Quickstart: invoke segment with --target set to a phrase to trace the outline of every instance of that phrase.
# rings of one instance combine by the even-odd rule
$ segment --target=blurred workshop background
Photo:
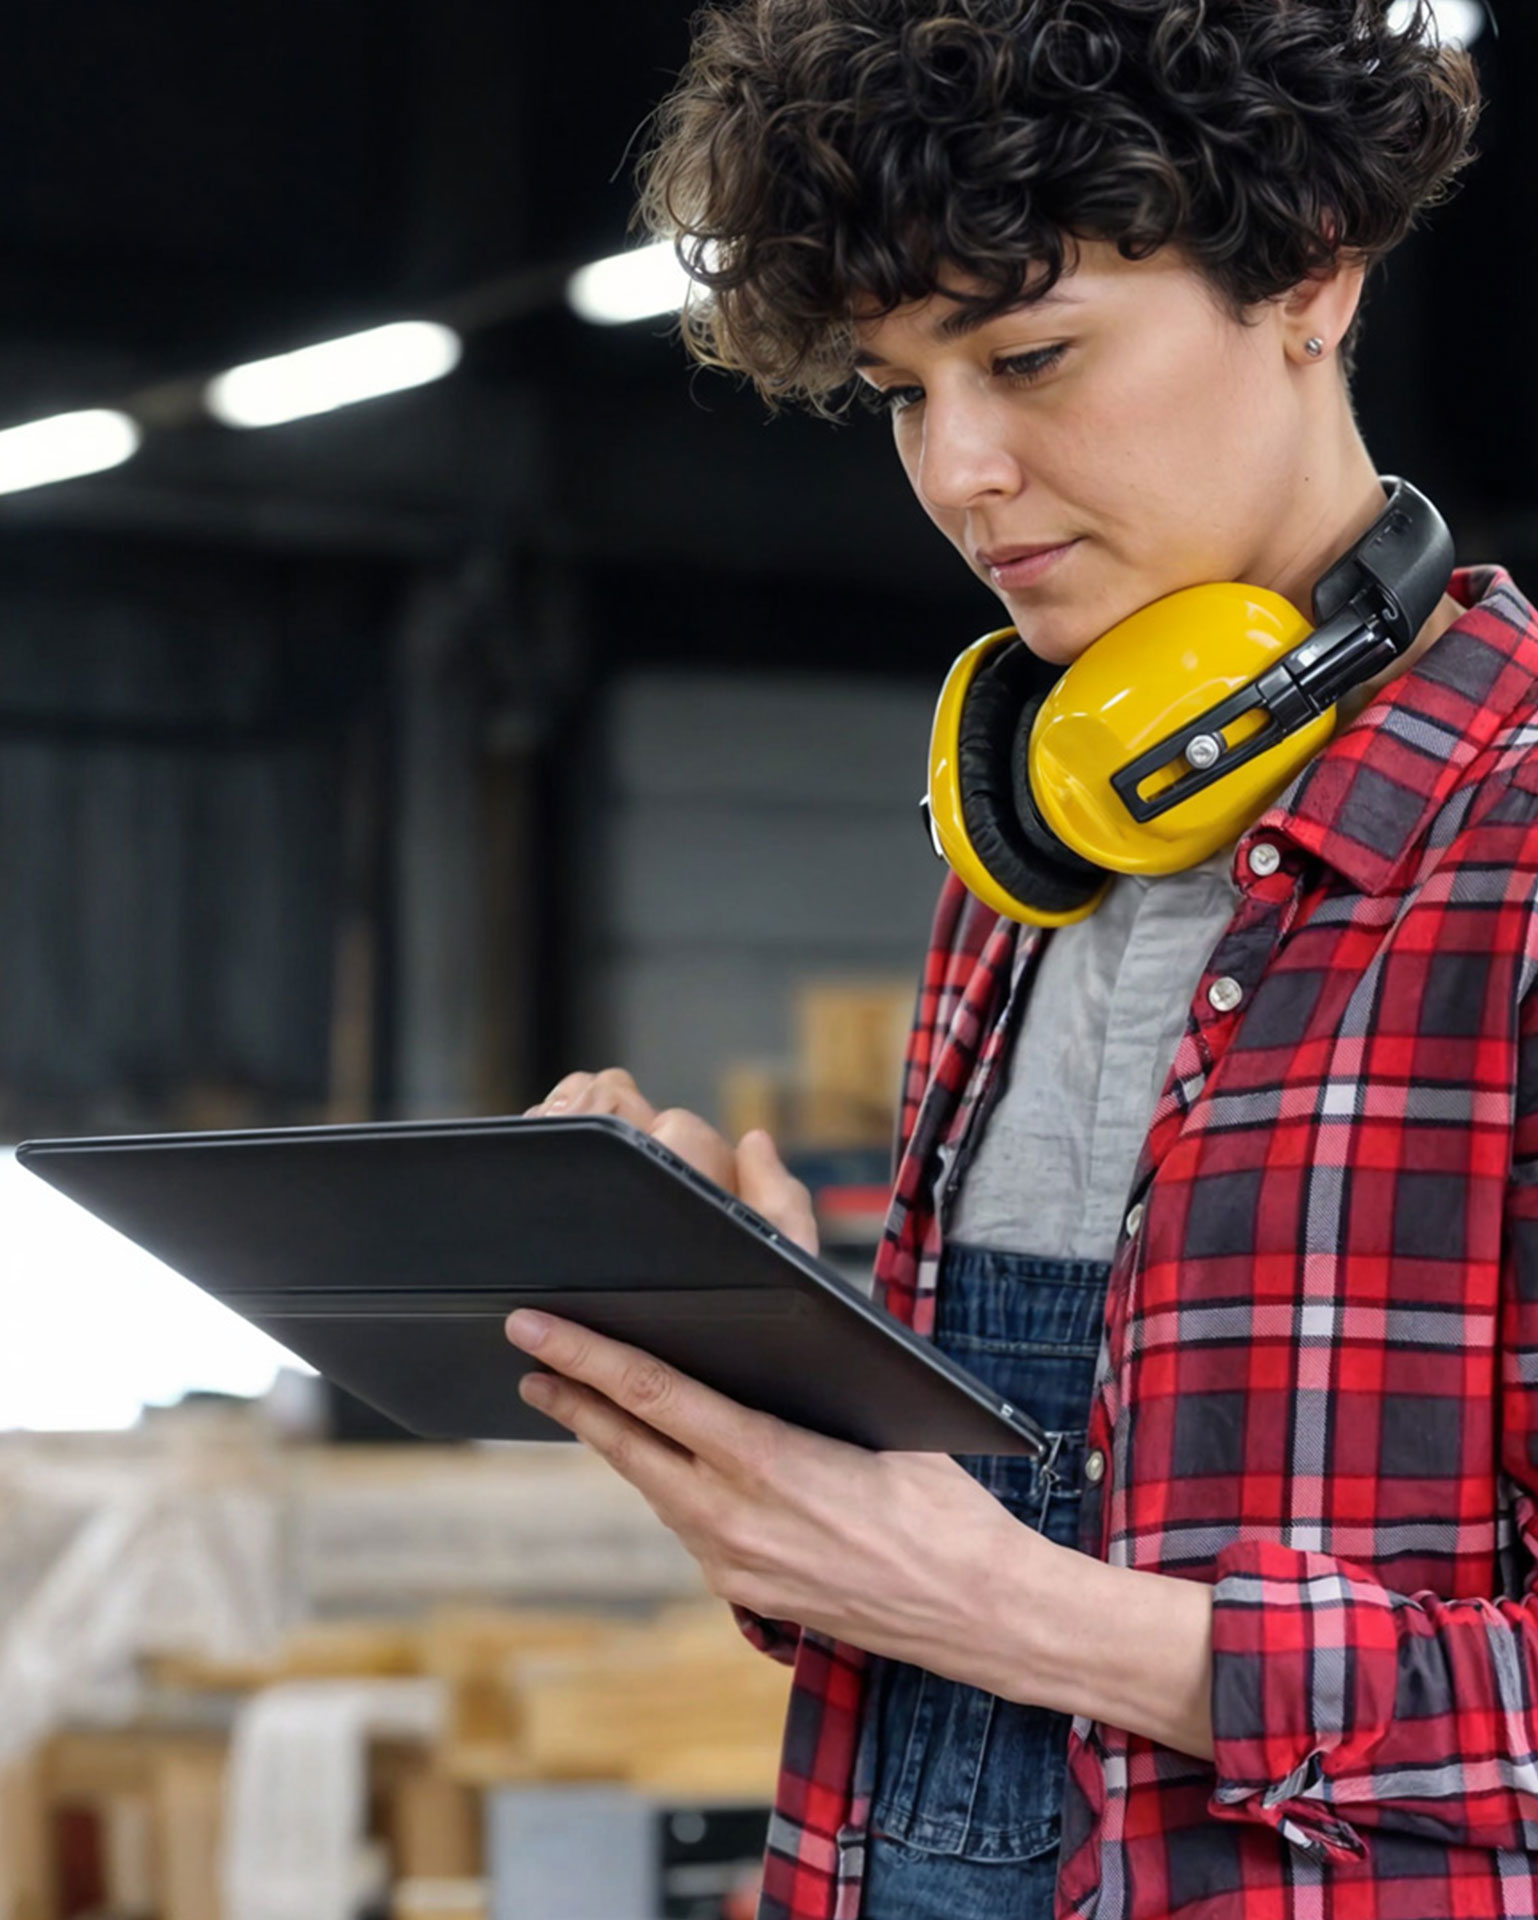
[[[489,0],[283,0],[236,10],[87,3],[13,15],[0,100],[0,429],[0,505],[0,1138],[517,1112],[573,1066],[628,1065],[657,1104],[693,1107],[736,1133],[767,1123],[813,1187],[832,1257],[866,1272],[881,1210],[899,1055],[938,874],[917,815],[931,705],[948,662],[999,611],[911,501],[878,418],[773,420],[731,381],[691,373],[670,328],[666,267],[582,271],[629,251],[630,170],[643,122],[686,55],[684,0],[492,5]],[[778,1742],[785,1672],[747,1651],[685,1556],[627,1489],[571,1449],[418,1446],[24,1174],[0,1153],[0,1920],[718,1920],[747,1914]],[[1521,119],[1538,86],[1538,9],[1444,4],[1444,30],[1476,40],[1489,98],[1480,160],[1454,208],[1407,244],[1373,294],[1357,399],[1379,467],[1414,477],[1449,513],[1463,559],[1499,559],[1538,586],[1538,179]],[[332,343],[329,354],[224,379],[255,361]]]

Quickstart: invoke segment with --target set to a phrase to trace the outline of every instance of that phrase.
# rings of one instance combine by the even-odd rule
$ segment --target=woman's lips
[[[995,557],[981,556],[987,566],[990,579],[996,588],[1007,590],[1032,586],[1045,576],[1078,542],[1074,540],[1049,548],[1023,552],[1014,557],[1007,557],[1008,550],[1004,550]]]

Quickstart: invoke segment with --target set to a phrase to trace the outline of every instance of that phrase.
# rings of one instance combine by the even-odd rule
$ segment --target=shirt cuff
[[[1392,1723],[1397,1689],[1399,1640],[1394,1595],[1366,1572],[1330,1556],[1251,1541],[1236,1543],[1219,1554],[1214,1592],[1212,1711],[1217,1782],[1208,1808],[1214,1817],[1264,1823],[1308,1856],[1320,1860],[1364,1857],[1367,1848],[1355,1828],[1338,1814],[1339,1805],[1371,1795],[1371,1752]]]

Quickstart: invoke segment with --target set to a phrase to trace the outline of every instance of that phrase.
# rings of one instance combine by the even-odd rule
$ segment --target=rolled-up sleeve
[[[1529,1605],[1394,1594],[1369,1573],[1328,1555],[1295,1551],[1270,1543],[1240,1543],[1221,1555],[1213,1615],[1213,1720],[1217,1782],[1210,1809],[1217,1816],[1261,1821],[1316,1857],[1361,1855],[1365,1850],[1356,1825],[1388,1826],[1458,1842],[1504,1847],[1538,1844],[1538,1780],[1533,1743],[1538,1734],[1534,1681],[1538,1626]]]
[[[1217,1780],[1210,1811],[1217,1817],[1265,1822],[1305,1852],[1324,1858],[1363,1854],[1362,1828],[1393,1830],[1471,1846],[1538,1851],[1538,1523],[1538,1021],[1530,998],[1524,1009],[1514,1162],[1505,1188],[1499,1309],[1500,1392],[1498,1500],[1503,1590],[1490,1597],[1395,1592],[1371,1570],[1334,1556],[1241,1538],[1219,1554],[1214,1595],[1212,1704]]]

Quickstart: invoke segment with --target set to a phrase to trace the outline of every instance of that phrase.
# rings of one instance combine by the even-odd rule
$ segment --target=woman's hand
[[[518,1311],[508,1320],[509,1339],[553,1371],[524,1378],[522,1396],[571,1431],[633,1484],[696,1559],[713,1594],[765,1617],[786,1620],[972,1684],[997,1684],[999,1623],[1029,1612],[1034,1588],[1051,1564],[1075,1557],[1029,1531],[955,1462],[942,1454],[874,1453],[809,1432],[741,1406],[646,1354],[547,1315]]]
[[[626,1069],[611,1068],[598,1073],[574,1072],[564,1077],[539,1104],[527,1110],[527,1117],[584,1114],[614,1114],[655,1138],[717,1184],[743,1200],[806,1251],[816,1254],[820,1244],[809,1191],[784,1168],[770,1135],[758,1129],[745,1134],[736,1148],[716,1129],[698,1115],[680,1108],[655,1110]]]
[[[790,1622],[1010,1699],[1106,1722],[1190,1756],[1212,1760],[1212,1592],[1204,1582],[1114,1567],[1048,1541],[1024,1525],[946,1455],[867,1452],[743,1407],[643,1352],[544,1314],[520,1310],[508,1319],[508,1338],[551,1370],[522,1379],[520,1394],[598,1453],[638,1490],[699,1562],[711,1592],[764,1618]],[[808,1194],[785,1170],[767,1133],[749,1133],[736,1149],[699,1117],[676,1109],[656,1113],[624,1071],[569,1075],[534,1112],[613,1112],[651,1133],[813,1252],[817,1243]]]

